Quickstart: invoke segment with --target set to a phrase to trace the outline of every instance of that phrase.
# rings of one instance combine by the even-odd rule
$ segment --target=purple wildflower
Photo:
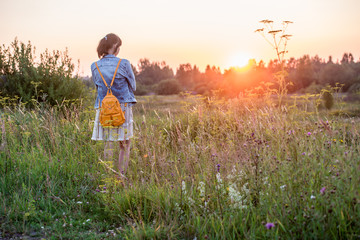
[[[305,151],[304,153],[303,151],[302,155],[306,155]]]
[[[267,229],[271,229],[271,228],[275,227],[275,224],[270,222],[268,223],[266,223],[265,226]]]
[[[324,188],[321,188],[320,192],[321,194],[325,194],[326,187],[322,187]]]
[[[220,164],[215,165],[217,166],[217,172],[220,172]]]
[[[310,132],[308,132],[307,135],[309,136],[313,133]]]
[[[100,192],[100,191],[97,187],[95,190],[96,192]]]

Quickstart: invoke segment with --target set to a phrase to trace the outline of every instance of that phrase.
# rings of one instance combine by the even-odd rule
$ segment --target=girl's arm
[[[126,70],[128,78],[127,77],[128,81],[128,82],[133,91],[137,90],[136,89],[136,83],[134,74],[132,69],[131,66],[130,62],[127,61],[126,68]]]

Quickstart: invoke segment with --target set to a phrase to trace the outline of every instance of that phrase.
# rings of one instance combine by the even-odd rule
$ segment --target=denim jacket
[[[116,96],[120,103],[129,103],[134,104],[137,102],[134,95],[134,91],[136,90],[136,86],[135,77],[133,72],[129,61],[123,58],[117,71],[115,79],[111,90],[114,96]],[[106,55],[101,59],[97,61],[98,66],[108,86],[110,86],[116,67],[118,63],[119,59],[113,55]],[[92,79],[96,87],[97,91],[97,95],[95,103],[95,108],[99,108],[99,104],[101,107],[101,103],[107,92],[107,88],[104,83],[100,75],[94,62],[91,66],[92,75]]]

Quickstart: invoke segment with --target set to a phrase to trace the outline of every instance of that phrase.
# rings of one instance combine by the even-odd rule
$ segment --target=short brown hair
[[[98,43],[97,51],[99,58],[101,58],[106,55],[108,54],[109,49],[111,49],[116,43],[116,50],[122,45],[122,41],[121,40],[116,34],[110,33],[108,34],[100,40],[99,45]]]

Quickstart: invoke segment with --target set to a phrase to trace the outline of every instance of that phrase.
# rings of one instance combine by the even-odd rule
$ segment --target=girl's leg
[[[113,159],[113,142],[111,141],[107,141],[105,142],[104,155],[104,160],[108,161]]]
[[[126,140],[124,141],[120,141],[119,143],[120,147],[119,158],[119,170],[121,174],[125,174],[128,167],[130,154],[130,140]]]

